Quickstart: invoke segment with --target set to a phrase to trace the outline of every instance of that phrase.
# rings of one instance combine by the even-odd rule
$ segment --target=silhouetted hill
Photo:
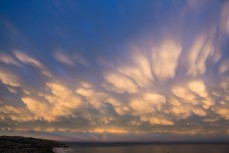
[[[50,140],[38,139],[30,137],[11,136],[0,136],[0,153],[53,153],[52,150],[53,147],[56,147],[63,144],[58,142]]]

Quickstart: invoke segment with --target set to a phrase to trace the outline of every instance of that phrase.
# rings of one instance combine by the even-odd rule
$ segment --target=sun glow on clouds
[[[228,12],[229,8],[229,3],[225,3],[225,4],[222,9],[221,16],[221,25],[220,25],[223,31],[225,31],[225,33],[229,34],[229,10]]]
[[[66,136],[73,133],[78,134],[79,140],[85,139],[101,140],[101,135],[107,140],[112,139],[107,137],[108,133],[115,135],[124,135],[133,134],[137,135],[156,134],[193,135],[197,136],[204,132],[208,135],[228,135],[229,117],[229,80],[228,44],[228,3],[224,3],[218,13],[220,21],[208,21],[209,26],[204,25],[204,31],[202,28],[189,32],[193,27],[197,26],[193,23],[184,27],[181,16],[172,22],[177,22],[177,27],[173,29],[169,21],[164,25],[170,32],[160,30],[162,34],[159,39],[154,31],[156,26],[148,30],[152,37],[143,37],[139,43],[132,39],[124,44],[126,48],[120,51],[126,52],[122,57],[117,57],[123,53],[119,53],[111,59],[102,52],[95,52],[91,61],[91,55],[82,51],[72,52],[66,49],[52,50],[45,54],[43,59],[30,52],[19,49],[11,49],[7,52],[0,52],[0,131],[11,131],[24,132],[33,131],[38,132],[61,133]],[[200,12],[210,4],[187,1],[187,7],[182,8],[184,17],[188,16],[190,10]],[[105,59],[110,62],[102,62],[98,63],[99,59]],[[195,21],[190,17],[190,23]],[[101,46],[94,50],[101,50]],[[207,127],[206,132],[202,127]]]
[[[152,70],[155,76],[157,76],[157,79],[163,81],[174,77],[177,65],[178,59],[182,49],[180,45],[178,44],[177,44],[171,40],[166,40],[162,42],[161,46],[157,48],[153,48],[152,53]]]
[[[2,70],[4,69],[0,70],[0,79],[3,84],[9,85],[15,87],[21,86],[20,85],[20,83],[18,77],[12,73],[6,70]]]
[[[143,87],[145,87],[151,84],[149,83],[154,79],[152,74],[151,71],[150,63],[146,56],[141,53],[142,52],[134,48],[134,52],[132,58],[134,62],[134,64],[132,65],[119,68],[118,71],[122,74],[127,76],[135,82],[138,86]],[[137,85],[132,85],[132,86],[136,86]],[[135,88],[137,87],[133,87]]]
[[[0,56],[0,61],[3,63],[7,64],[11,64],[15,65],[20,66],[20,65],[14,58],[7,54],[1,53]]]
[[[213,54],[214,48],[212,45],[213,41],[212,43],[209,39],[210,36],[198,36],[194,42],[193,46],[191,48],[189,55],[189,67],[188,74],[195,76],[198,74],[203,74],[206,70],[206,62],[207,58]]]
[[[56,51],[54,54],[55,59],[60,62],[66,65],[71,66],[76,66],[76,64],[80,64],[85,66],[89,66],[89,63],[81,56],[79,54],[69,55],[68,54],[63,52],[64,51]]]

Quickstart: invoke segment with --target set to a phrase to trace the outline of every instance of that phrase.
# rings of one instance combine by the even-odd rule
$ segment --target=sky
[[[229,141],[229,2],[225,0],[106,0],[1,0],[0,5],[0,135],[17,135],[38,137],[66,141],[89,142],[131,141],[142,142],[173,141]]]

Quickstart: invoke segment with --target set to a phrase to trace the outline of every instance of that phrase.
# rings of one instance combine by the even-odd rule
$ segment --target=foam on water
[[[54,149],[53,147],[53,152],[58,153],[69,153],[74,151],[70,148],[66,148],[56,147]]]

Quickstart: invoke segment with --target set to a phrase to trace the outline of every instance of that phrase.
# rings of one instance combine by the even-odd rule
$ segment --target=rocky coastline
[[[11,136],[0,136],[0,152],[3,153],[53,153],[53,148],[56,147],[64,145],[62,143],[50,140],[38,139],[30,137]]]

